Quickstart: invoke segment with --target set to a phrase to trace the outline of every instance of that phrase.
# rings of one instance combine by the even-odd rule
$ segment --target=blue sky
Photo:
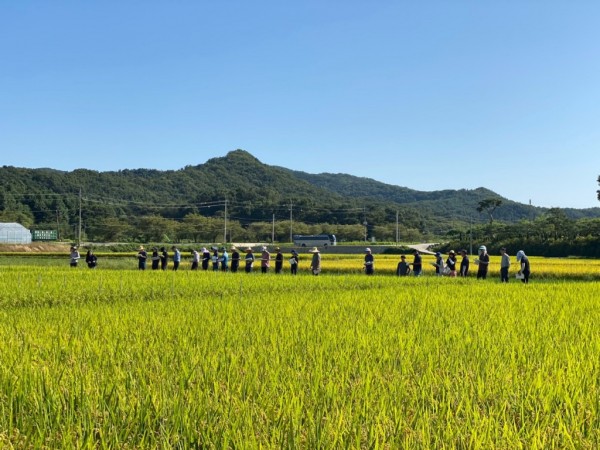
[[[539,206],[582,207],[600,206],[596,198],[600,163],[600,1],[509,0],[490,2],[477,0],[431,1],[169,1],[0,1],[0,164],[22,167],[87,168],[102,171],[135,168],[175,169],[200,163],[241,147],[265,163],[310,172],[349,173],[423,191],[486,187],[510,199]]]

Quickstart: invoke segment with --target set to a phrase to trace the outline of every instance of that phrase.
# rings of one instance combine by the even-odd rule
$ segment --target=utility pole
[[[57,240],[60,240],[60,226],[59,215],[59,211],[57,208],[56,212],[57,228]]]
[[[79,217],[78,238],[78,248],[81,244],[82,222],[82,190],[80,186],[79,193]]]
[[[272,219],[272,242],[274,245],[275,239],[275,215],[273,212]]]
[[[290,203],[290,242],[293,244],[293,204],[291,200]]]
[[[224,220],[224,244],[228,243],[227,242],[227,199],[225,199],[225,203]]]
[[[396,210],[396,246],[400,245],[399,244],[399,212],[400,211]]]

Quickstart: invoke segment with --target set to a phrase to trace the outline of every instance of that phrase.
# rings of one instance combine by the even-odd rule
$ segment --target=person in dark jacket
[[[460,276],[463,277],[467,277],[468,275],[470,262],[469,261],[469,257],[466,250],[464,249],[460,251],[462,257],[460,265]]]
[[[369,275],[373,275],[374,273],[374,258],[373,256],[370,248],[366,248],[365,250],[364,263],[364,269],[366,274]]]
[[[421,276],[422,272],[422,258],[418,250],[414,249],[414,257],[412,265],[413,276]]]
[[[291,274],[296,276],[298,267],[299,262],[299,258],[298,253],[293,248],[291,251],[292,255],[289,261],[290,262],[290,266]]]
[[[153,247],[152,249],[151,260],[151,266],[152,270],[158,270],[159,268],[160,258],[157,247]]]
[[[401,261],[398,263],[396,273],[397,276],[405,276],[409,275],[410,271],[411,271],[410,266],[406,261],[406,257],[405,255],[401,255]]]
[[[275,249],[276,253],[275,262],[275,272],[276,274],[280,274],[282,273],[283,265],[283,255],[281,252],[280,247],[276,247]]]
[[[209,264],[211,257],[210,253],[207,248],[203,247],[202,250],[202,261],[201,266],[204,271],[208,270]]]
[[[96,256],[90,248],[87,252],[85,260],[88,266],[88,268],[93,269],[97,267],[97,258]]]
[[[147,252],[145,251],[143,246],[140,246],[139,249],[137,256],[138,260],[138,269],[141,270],[145,270],[146,266],[147,256]]]
[[[245,264],[245,272],[247,273],[251,273],[253,269],[253,265],[255,260],[255,258],[250,247],[246,249]]]
[[[486,279],[488,271],[490,260],[489,254],[487,252],[487,248],[483,245],[478,249],[479,257],[475,262],[479,265],[478,266],[477,279]]]
[[[456,259],[456,255],[454,250],[451,250],[446,261],[447,273],[447,275],[451,277],[455,277],[457,276],[456,267],[457,260]]]
[[[165,247],[163,245],[160,250],[160,260],[161,270],[167,270],[168,262],[168,252],[167,252]]]
[[[234,246],[230,248],[232,252],[231,257],[231,267],[230,269],[232,273],[236,273],[239,267],[240,258],[240,254],[238,249]]]

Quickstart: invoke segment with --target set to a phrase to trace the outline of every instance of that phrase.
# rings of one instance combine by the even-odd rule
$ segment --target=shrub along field
[[[282,448],[441,448],[597,448],[600,443],[600,328],[599,281],[573,282],[550,278],[525,285],[517,281],[504,285],[494,280],[367,276],[351,273],[361,270],[355,259],[325,258],[324,273],[320,277],[180,271],[163,272],[4,265],[0,268],[0,427],[0,447],[31,448]],[[390,258],[388,270],[398,261]]]

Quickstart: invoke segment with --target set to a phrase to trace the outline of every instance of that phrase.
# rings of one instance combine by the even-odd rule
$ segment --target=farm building
[[[29,230],[20,224],[16,223],[0,223],[0,244],[27,244],[31,243],[32,239],[30,230]]]

